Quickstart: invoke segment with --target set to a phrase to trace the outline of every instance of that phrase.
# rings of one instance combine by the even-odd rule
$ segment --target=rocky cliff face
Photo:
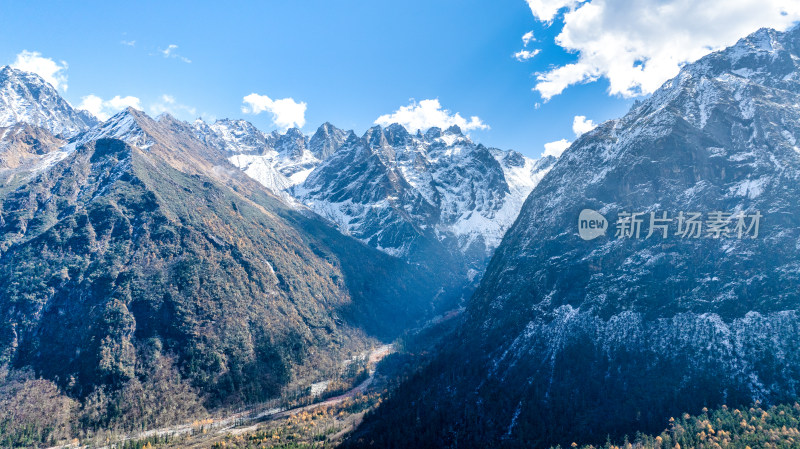
[[[529,196],[515,225],[508,231],[470,304],[458,339],[422,375],[408,383],[366,428],[361,440],[391,444],[394,437],[383,439],[387,417],[395,428],[411,428],[394,434],[430,445],[456,446],[569,444],[573,440],[602,442],[607,436],[663,428],[671,415],[721,403],[737,405],[758,400],[766,402],[796,398],[800,376],[800,348],[795,337],[800,327],[800,185],[800,109],[800,29],[782,33],[764,29],[687,67],[644,102],[637,104],[624,118],[605,123],[573,143]],[[586,208],[604,215],[608,232],[592,240],[581,239],[578,219]]]

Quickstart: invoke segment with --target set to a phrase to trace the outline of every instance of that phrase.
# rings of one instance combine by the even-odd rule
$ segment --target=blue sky
[[[413,100],[438,99],[442,107],[467,119],[474,115],[491,128],[471,130],[472,137],[485,144],[538,156],[547,142],[574,139],[573,118],[580,114],[597,123],[623,115],[635,99],[631,92],[609,94],[609,88],[617,82],[613,75],[603,76],[602,62],[587,66],[582,81],[599,80],[574,83],[547,101],[534,89],[538,75],[584,59],[591,38],[572,31],[571,47],[553,41],[571,23],[564,13],[585,9],[578,1],[516,0],[482,1],[463,0],[413,1],[321,1],[299,0],[226,4],[193,2],[53,2],[2,2],[3,25],[0,29],[0,64],[12,64],[23,49],[67,65],[65,99],[78,106],[88,94],[107,100],[117,96],[135,96],[147,113],[168,109],[182,119],[246,118],[266,132],[277,128],[270,113],[243,114],[243,97],[256,92],[273,100],[289,98],[306,104],[304,132],[311,133],[324,121],[362,133],[381,115],[390,114]],[[512,56],[523,48],[540,53],[522,63]],[[532,30],[535,39],[524,48],[521,36]],[[550,18],[548,8],[561,11]],[[698,54],[689,54],[685,60],[697,59]]]

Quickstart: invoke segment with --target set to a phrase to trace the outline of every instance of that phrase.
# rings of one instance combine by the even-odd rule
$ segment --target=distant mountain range
[[[335,223],[341,231],[389,254],[432,267],[446,263],[462,278],[477,282],[489,258],[518,213],[523,201],[556,159],[550,156],[536,161],[513,151],[504,151],[474,143],[455,126],[445,131],[435,128],[413,135],[399,125],[371,128],[360,138],[352,131],[344,131],[326,122],[309,138],[296,129],[265,134],[244,120],[219,120],[211,125],[198,121],[193,124],[199,139],[227,153],[230,161],[290,204],[300,203]]]
[[[722,404],[737,406],[758,401],[766,404],[797,399],[800,376],[800,212],[800,27],[784,33],[763,29],[731,46],[688,65],[649,98],[636,104],[624,118],[607,122],[582,136],[567,149],[528,197],[516,222],[506,234],[466,310],[464,322],[426,369],[406,382],[363,426],[347,447],[566,447],[574,441],[598,444],[640,431],[654,431],[667,427],[669,417]],[[579,237],[581,211],[603,223],[606,232],[589,241]]]

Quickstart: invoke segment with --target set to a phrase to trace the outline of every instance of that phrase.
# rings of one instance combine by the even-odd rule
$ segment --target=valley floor
[[[297,398],[287,407],[279,407],[276,400],[216,419],[211,418],[110,438],[103,442],[80,442],[76,440],[49,449],[125,448],[158,447],[204,448],[209,447],[263,447],[263,444],[251,445],[255,441],[272,445],[293,444],[308,444],[312,447],[326,446],[341,439],[344,435],[358,425],[365,411],[379,404],[383,382],[376,382],[376,365],[388,355],[394,352],[394,346],[388,343],[373,350],[367,356],[367,376],[356,385],[341,394],[308,404],[316,398],[306,396]]]

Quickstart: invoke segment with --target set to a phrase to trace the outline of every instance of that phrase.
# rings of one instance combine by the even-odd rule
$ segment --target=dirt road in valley
[[[209,433],[220,434],[231,433],[236,434],[254,431],[258,428],[255,423],[267,419],[281,419],[299,413],[312,410],[319,407],[335,405],[355,396],[366,392],[374,380],[375,365],[386,356],[395,351],[392,343],[378,347],[370,352],[368,358],[368,377],[361,383],[345,393],[316,403],[286,410],[275,408],[256,413],[253,409],[247,410],[202,424],[203,428]],[[195,423],[172,426],[140,432],[114,441],[114,445],[130,440],[140,440],[155,436],[179,436],[189,434],[198,429],[198,425]],[[70,444],[55,446],[47,449],[82,449],[88,447]]]

